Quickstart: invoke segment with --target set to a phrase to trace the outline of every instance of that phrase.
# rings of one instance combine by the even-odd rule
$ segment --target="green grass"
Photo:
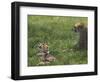
[[[65,16],[67,17],[59,16],[60,17],[56,16],[37,16],[29,15],[28,18],[28,66],[35,66],[39,63],[39,59],[36,54],[37,54],[37,46],[41,41],[41,43],[46,42],[48,43],[50,52],[52,55],[56,57],[56,61],[49,64],[47,65],[65,65],[82,64],[86,64],[88,62],[87,59],[87,50],[79,50],[75,51],[73,48],[74,46],[78,41],[79,35],[76,33],[72,31],[73,26],[76,22],[81,21],[85,23],[86,25],[87,23],[87,17],[71,17]]]

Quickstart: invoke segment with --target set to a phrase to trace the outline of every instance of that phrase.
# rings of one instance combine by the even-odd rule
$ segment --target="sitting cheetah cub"
[[[41,65],[45,64],[49,64],[51,62],[56,60],[56,58],[49,53],[49,47],[47,43],[39,43],[38,47],[38,51],[37,55],[39,56],[40,61],[39,65],[40,65],[43,64]]]

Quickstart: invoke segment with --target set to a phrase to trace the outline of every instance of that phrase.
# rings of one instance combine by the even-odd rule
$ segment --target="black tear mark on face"
[[[39,48],[42,48],[40,45]]]
[[[79,29],[78,28],[74,26],[73,30],[74,28],[74,32],[79,32]]]
[[[80,32],[81,31],[81,27],[75,27],[74,25],[73,31],[76,32]]]

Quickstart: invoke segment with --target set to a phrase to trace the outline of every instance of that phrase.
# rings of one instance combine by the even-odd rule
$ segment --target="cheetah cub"
[[[51,62],[56,60],[56,58],[48,52],[51,52],[49,51],[49,47],[47,43],[39,43],[38,47],[37,51],[38,50],[37,56],[39,56],[39,59],[40,61],[38,65],[49,64]]]

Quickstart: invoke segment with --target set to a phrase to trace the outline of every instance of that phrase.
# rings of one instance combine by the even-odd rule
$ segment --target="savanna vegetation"
[[[82,64],[87,64],[88,60],[87,59],[87,50],[74,50],[74,47],[76,43],[77,43],[79,38],[79,34],[74,32],[75,31],[72,31],[73,26],[76,22],[81,21],[85,23],[86,25],[87,23],[87,17],[79,17],[63,16],[42,16],[28,15],[28,66],[37,66],[37,65],[39,61],[39,59],[37,55],[36,56],[37,52],[37,46],[39,43],[43,43],[44,42],[48,43],[50,54],[52,54],[55,58],[56,56],[56,61],[49,64],[47,65],[65,65]]]

